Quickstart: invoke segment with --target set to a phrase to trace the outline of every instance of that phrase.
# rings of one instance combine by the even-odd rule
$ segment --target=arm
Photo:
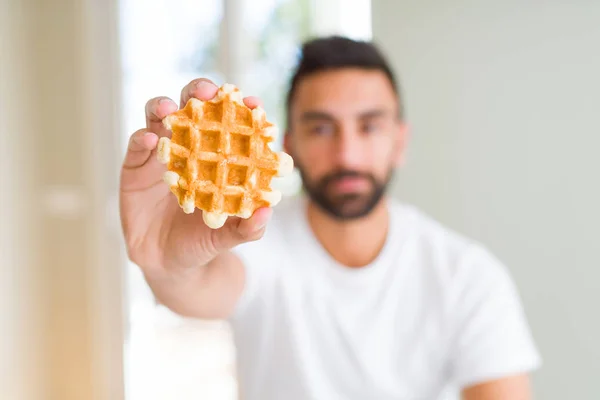
[[[188,317],[206,319],[225,319],[231,315],[243,290],[245,281],[244,267],[240,259],[230,251],[221,254],[204,266],[193,268],[179,269],[175,271],[162,271],[152,274],[145,274],[145,278],[157,300],[175,313]]]
[[[540,366],[541,360],[530,331],[517,289],[506,267],[484,248],[473,248],[465,254],[454,277],[454,297],[456,301],[453,305],[455,324],[451,369],[453,380],[461,387],[464,400],[528,400],[532,398],[528,373]]]
[[[464,389],[462,393],[463,400],[531,400],[532,396],[529,376],[526,374],[522,374],[489,381],[474,385]]]
[[[229,250],[241,244],[260,239],[263,235],[272,211],[268,208],[257,209],[249,219],[229,218],[223,227],[211,230],[203,221],[201,212],[186,214],[182,212],[177,200],[163,180],[165,167],[158,162],[156,154],[159,138],[171,136],[161,121],[177,109],[177,105],[170,99],[162,97],[150,100],[146,106],[146,128],[140,129],[131,136],[121,171],[120,188],[120,217],[129,259],[139,266],[146,280],[158,301],[175,312],[183,315],[200,318],[226,318],[233,311],[245,285],[243,262]],[[181,92],[181,108],[191,96],[207,101],[217,94],[217,86],[203,78],[190,82]],[[244,98],[246,106],[253,108],[261,104],[257,98]]]

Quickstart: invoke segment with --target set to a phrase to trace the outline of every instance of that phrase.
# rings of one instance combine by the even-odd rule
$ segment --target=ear
[[[293,147],[292,143],[291,132],[287,129],[284,134],[283,141],[283,148],[284,152],[285,152],[293,157]]]
[[[396,130],[396,141],[397,145],[395,146],[393,158],[396,167],[401,167],[405,165],[406,161],[406,153],[409,131],[408,125],[405,122],[401,121],[397,123]]]

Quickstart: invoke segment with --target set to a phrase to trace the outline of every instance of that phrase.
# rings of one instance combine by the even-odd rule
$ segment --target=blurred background
[[[394,182],[393,194],[424,209],[440,221],[487,244],[509,268],[519,288],[544,365],[533,377],[537,399],[600,399],[600,243],[600,117],[600,1],[507,1],[309,0],[20,0],[1,0],[0,19],[0,399],[99,400],[203,399],[228,400],[236,399],[235,356],[227,323],[185,319],[156,304],[137,267],[127,261],[123,247],[117,204],[118,173],[129,135],[144,125],[144,104],[149,98],[164,94],[178,100],[180,88],[196,76],[237,84],[245,94],[261,96],[270,119],[282,125],[284,92],[302,40],[320,35],[339,34],[380,43],[398,73],[411,129],[408,163]],[[276,183],[288,195],[300,189],[297,175]]]

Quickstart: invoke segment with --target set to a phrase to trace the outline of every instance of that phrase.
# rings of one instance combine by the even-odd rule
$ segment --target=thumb
[[[236,218],[230,218],[222,228],[213,230],[213,235],[215,246],[218,251],[223,251],[228,250],[238,245],[246,242],[255,241],[261,238],[264,234],[266,227],[272,216],[272,209],[269,207],[264,207],[256,210],[252,216],[248,219]]]

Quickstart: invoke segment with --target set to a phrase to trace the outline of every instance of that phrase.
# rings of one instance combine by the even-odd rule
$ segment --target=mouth
[[[337,192],[342,194],[347,193],[353,193],[363,191],[369,189],[369,180],[363,177],[350,176],[346,177],[340,178],[331,182],[330,187]]]

